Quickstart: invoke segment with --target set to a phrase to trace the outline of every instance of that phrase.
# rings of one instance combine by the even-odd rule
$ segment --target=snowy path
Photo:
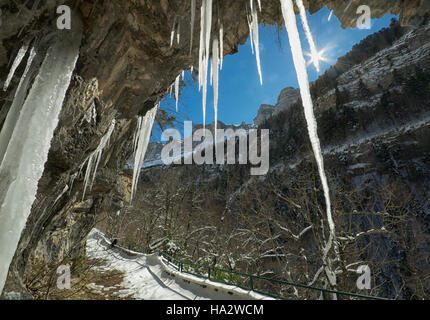
[[[265,297],[239,289],[230,290],[233,287],[215,283],[209,281],[186,275],[183,276],[192,281],[185,281],[178,276],[174,277],[166,273],[167,269],[171,274],[175,274],[175,270],[170,270],[169,267],[165,266],[157,255],[147,255],[131,252],[128,254],[122,250],[109,248],[109,240],[99,231],[94,228],[88,237],[87,244],[87,256],[90,258],[101,259],[105,261],[104,265],[98,268],[102,271],[118,270],[124,273],[124,280],[120,287],[124,288],[114,294],[118,297],[130,297],[135,299],[152,300],[222,300],[264,298]],[[229,291],[234,293],[233,295],[227,292]]]

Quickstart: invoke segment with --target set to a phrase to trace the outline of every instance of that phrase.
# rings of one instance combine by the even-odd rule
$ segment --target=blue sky
[[[239,124],[243,121],[252,124],[261,104],[276,104],[279,93],[284,88],[289,86],[298,88],[298,84],[293,63],[287,34],[284,27],[280,32],[281,48],[278,43],[278,35],[275,26],[260,26],[260,50],[263,79],[263,86],[260,86],[255,57],[252,53],[249,39],[245,44],[239,47],[239,52],[234,55],[225,56],[223,69],[220,73],[218,119],[224,123]],[[327,49],[325,57],[329,59],[328,63],[322,62],[321,70],[318,75],[312,65],[308,69],[310,81],[314,81],[321,75],[342,56],[351,50],[352,46],[368,36],[389,25],[392,18],[399,18],[389,13],[380,19],[373,19],[371,30],[361,30],[357,28],[342,29],[337,18],[334,15],[329,23],[328,18],[330,12],[326,7],[312,15],[308,15],[309,22],[318,50]],[[175,112],[175,100],[167,96],[161,104],[161,108],[168,110],[180,121],[191,120],[195,124],[202,123],[202,96],[198,89],[198,83],[193,83],[188,70],[185,77],[186,86],[181,88],[181,92],[179,104],[179,113]],[[208,84],[208,92],[206,118],[206,123],[214,122],[213,101],[213,88]],[[302,41],[303,50],[308,53],[309,49],[298,15],[297,20]],[[160,130],[154,130],[153,139],[158,140]],[[181,123],[176,126],[181,129]]]

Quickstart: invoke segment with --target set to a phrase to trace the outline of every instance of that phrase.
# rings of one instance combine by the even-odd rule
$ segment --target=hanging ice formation
[[[13,62],[8,75],[4,83],[3,90],[5,91],[7,90],[11,80],[16,70],[19,66],[21,62],[25,56],[27,52],[28,48],[28,44],[24,44],[19,50],[16,57]]]
[[[214,110],[215,120],[214,124],[215,146],[217,145],[217,136],[216,132],[217,128],[218,110],[218,101],[219,79],[219,43],[217,38],[216,37],[213,41],[212,52],[212,66],[211,70],[213,70],[213,79],[214,101]]]
[[[37,71],[37,66],[28,67],[33,71],[25,75],[16,94],[11,108],[6,118],[4,128],[9,128],[7,132],[2,130],[0,136],[0,144],[4,146],[0,156],[0,268],[0,293],[2,292],[10,264],[15,253],[21,234],[31,210],[32,205],[36,197],[39,180],[42,176],[53,136],[61,109],[79,53],[82,31],[74,29],[74,32],[67,33],[57,39],[48,49],[45,57],[32,84],[29,79],[32,73]]]
[[[180,79],[181,75],[179,74],[176,79],[175,82],[175,91],[176,107],[176,112],[178,112],[179,93]]]
[[[110,139],[115,127],[116,121],[113,119],[110,126],[105,134],[101,139],[99,144],[95,150],[88,157],[81,166],[82,168],[85,163],[87,163],[87,166],[84,181],[84,187],[82,199],[84,200],[87,188],[91,178],[90,189],[91,190],[103,152],[106,147],[109,143]],[[92,179],[91,177],[92,172]]]
[[[213,0],[203,0],[201,8],[201,24],[200,37],[199,60],[199,90],[203,87],[203,126],[205,127],[206,108],[207,90],[207,81],[209,61],[210,51],[210,41],[212,25],[212,8]]]
[[[250,0],[251,14],[249,18],[248,16],[248,22],[250,30],[251,48],[252,46],[253,54],[255,50],[255,52],[258,72],[260,80],[260,84],[263,85],[263,81],[261,69],[260,52],[259,47],[259,32],[258,25],[259,27],[258,19],[257,10],[255,6],[254,5],[254,0]]]
[[[317,164],[324,192],[326,205],[326,213],[329,227],[330,235],[325,247],[323,261],[330,263],[326,258],[329,250],[334,243],[336,250],[335,233],[335,226],[331,211],[331,204],[328,183],[324,168],[324,162],[321,150],[320,142],[317,131],[317,124],[313,109],[313,104],[311,96],[307,71],[299,35],[296,23],[296,19],[292,0],[281,0],[282,12],[289,39],[296,71],[300,88],[301,96],[310,139]],[[336,285],[336,276],[331,270],[330,266],[326,266],[326,273],[332,285]]]
[[[174,40],[176,31],[176,27],[177,17],[175,17],[172,28],[171,32],[171,36],[170,47],[174,46],[173,45]]]
[[[15,126],[21,111],[25,97],[25,93],[28,88],[28,84],[31,77],[27,77],[29,71],[32,65],[33,60],[36,55],[36,51],[34,47],[32,47],[27,62],[24,72],[21,78],[15,93],[13,102],[7,115],[7,117],[0,134],[0,164],[2,160],[7,148]]]
[[[302,23],[305,33],[307,39],[310,47],[312,60],[317,72],[320,72],[319,56],[318,51],[311,32],[307,18],[306,11],[306,10],[303,4],[302,0],[296,0],[296,3],[299,9]]]
[[[219,23],[220,27],[219,33],[220,49],[220,68],[222,71],[223,65],[224,47],[224,43],[223,45],[224,39],[224,31],[222,22]]]
[[[196,4],[196,0],[191,0],[191,24],[190,49],[190,56],[192,52],[193,43],[194,31],[195,20]]]
[[[177,33],[176,31],[177,35],[177,43],[179,46],[180,42],[180,21],[178,21],[177,28]]]
[[[154,121],[157,111],[159,104],[152,109],[146,113],[145,117],[139,117],[134,139],[134,162],[133,175],[131,195],[131,202],[136,192],[140,171],[142,167],[145,155],[151,134]]]

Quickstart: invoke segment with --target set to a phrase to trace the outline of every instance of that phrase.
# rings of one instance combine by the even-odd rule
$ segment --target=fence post
[[[250,279],[250,287],[252,291],[254,290],[254,286],[253,277],[251,274]]]
[[[211,269],[209,266],[208,268],[208,279],[210,280],[211,273]]]
[[[178,271],[182,272],[183,268],[183,263],[181,262],[180,261],[179,266],[180,270]]]

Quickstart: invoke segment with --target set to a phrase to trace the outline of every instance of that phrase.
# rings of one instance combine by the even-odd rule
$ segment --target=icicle
[[[179,20],[177,27],[177,43],[179,46],[180,42],[180,22]]]
[[[302,0],[296,0],[296,3],[299,9],[303,27],[310,47],[312,59],[314,65],[318,73],[320,71],[319,56],[318,51],[313,38],[308,22],[306,12],[306,10],[303,4]]]
[[[193,42],[194,34],[195,16],[196,8],[196,0],[191,0],[191,23],[190,46],[190,56],[192,53]]]
[[[0,293],[2,292],[10,264],[15,253],[22,231],[25,226],[37,193],[38,183],[44,171],[53,135],[58,123],[58,119],[71,79],[79,53],[82,32],[78,29],[57,38],[49,48],[37,75],[26,97],[27,78],[15,99],[23,99],[24,101],[17,119],[6,119],[15,122],[9,126],[13,127],[13,132],[7,144],[7,148],[0,165],[0,288]],[[77,18],[75,26],[79,27]]]
[[[191,66],[191,75],[194,71],[194,66]]]
[[[224,24],[220,23],[220,31],[219,29],[220,37],[220,67],[221,71],[223,67],[224,47],[223,41],[224,37],[224,32],[223,25]]]
[[[138,180],[145,156],[152,130],[153,124],[158,107],[158,105],[149,111],[148,111],[144,117],[139,117],[139,122],[136,133],[135,135],[137,139],[136,144],[134,150],[134,160],[133,177],[131,195],[131,201],[132,201],[136,192]]]
[[[219,79],[219,43],[217,38],[216,37],[213,41],[212,52],[212,64],[213,76],[213,80],[214,86],[213,84],[214,96],[214,111],[215,119],[214,130],[215,142],[215,146],[217,146],[217,130],[218,108],[218,101]]]
[[[260,52],[259,47],[259,35],[257,10],[256,9],[253,5],[253,0],[250,0],[251,4],[251,19],[249,24],[250,28],[251,39],[251,43],[254,42],[255,54],[256,55],[257,67],[261,86],[263,83],[263,81],[261,69]]]
[[[176,107],[176,112],[178,112],[179,93],[180,79],[180,75],[178,75],[175,81],[175,91]]]
[[[203,97],[203,126],[205,127],[206,108],[207,92],[207,81],[209,61],[210,49],[210,42],[212,23],[212,0],[203,0],[201,10],[201,28],[200,37],[199,60],[199,89],[204,88],[202,93]]]
[[[89,156],[86,161],[88,161],[84,181],[84,189],[82,199],[84,200],[89,181],[90,181],[91,173],[93,171],[90,185],[90,191],[91,189],[95,178],[99,163],[101,159],[103,151],[109,143],[110,139],[115,127],[116,121],[113,119],[109,128],[105,135],[101,139],[99,144],[96,149]],[[93,170],[93,165],[95,161],[95,166]]]
[[[296,23],[296,19],[292,0],[280,0],[281,2],[282,12],[289,39],[296,71],[300,88],[301,96],[308,128],[309,135],[313,150],[318,167],[319,173],[323,187],[326,204],[326,211],[330,232],[330,240],[326,247],[329,248],[335,238],[335,226],[331,211],[331,203],[328,183],[324,168],[324,160],[322,155],[320,142],[317,131],[317,124],[313,109],[313,104],[311,96],[307,71],[306,67],[306,63],[304,58],[298,30]]]
[[[169,89],[169,95],[172,96],[173,86],[173,84],[172,84]]]
[[[204,8],[205,4],[204,1],[206,0],[203,0],[201,10],[201,15],[200,32],[199,53],[199,66],[198,64],[199,70],[199,75],[198,73],[199,79],[199,91],[201,90],[203,81],[203,72],[204,72],[203,68],[204,48],[204,25],[205,21]]]
[[[28,44],[24,44],[19,50],[16,57],[15,58],[8,75],[5,81],[3,89],[5,91],[8,89],[10,82],[16,70],[19,66],[21,62],[25,56],[28,49]]]
[[[175,32],[173,29],[171,32],[171,38],[170,47],[172,47],[174,38]]]
[[[26,67],[22,76],[20,80],[19,84],[15,93],[14,97],[16,97],[18,92],[22,85],[27,75],[32,63],[34,58],[36,55],[36,51],[34,47],[32,47],[30,51],[30,52]]]
[[[34,46],[30,52],[25,69],[14,95],[14,99],[8,113],[2,129],[0,133],[0,165],[5,153],[16,123],[19,117],[22,108],[29,83],[29,77],[27,75],[29,71],[36,53]]]
[[[175,17],[172,28],[171,32],[171,36],[170,47],[174,46],[173,45],[176,29],[175,30],[177,18]]]
[[[135,151],[137,147],[138,138],[142,122],[142,117],[138,117],[137,122],[138,122],[137,125],[136,130],[134,135],[133,144],[133,151]]]
[[[183,70],[181,75],[183,80],[185,79],[185,70]]]
[[[251,17],[247,15],[247,19],[250,32],[250,42],[253,56],[255,54],[254,51],[254,46],[253,33],[253,29],[251,23]]]
[[[211,65],[210,76],[210,84],[212,87],[213,83],[213,68]]]
[[[259,10],[261,13],[261,0],[257,0],[258,2]]]

